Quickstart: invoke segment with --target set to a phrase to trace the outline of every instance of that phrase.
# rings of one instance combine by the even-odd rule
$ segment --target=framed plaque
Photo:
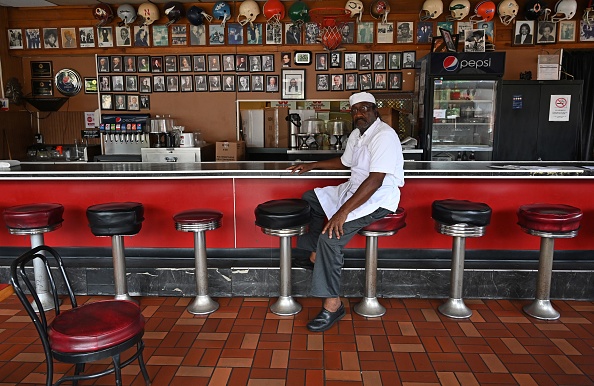
[[[50,78],[46,80],[33,80],[30,82],[32,82],[31,86],[33,96],[52,96],[53,94],[53,82]]]
[[[89,77],[85,77],[84,80],[84,92],[87,93],[97,93],[98,91],[98,83],[96,78]]]
[[[33,61],[30,63],[31,67],[31,78],[50,78],[53,76],[52,67],[52,61]]]

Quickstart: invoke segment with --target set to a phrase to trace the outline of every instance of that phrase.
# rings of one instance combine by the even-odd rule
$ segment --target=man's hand
[[[287,168],[287,170],[291,170],[292,174],[293,173],[297,172],[299,175],[307,172],[313,169],[314,169],[314,167],[315,163],[305,163],[301,164],[293,165]]]
[[[348,215],[348,212],[340,210],[336,213],[335,213],[322,230],[322,234],[325,234],[328,230],[328,236],[330,239],[333,238],[333,234],[338,240],[344,234],[343,227],[344,224]]]

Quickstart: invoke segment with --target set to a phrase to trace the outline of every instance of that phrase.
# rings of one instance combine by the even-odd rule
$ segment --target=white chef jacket
[[[341,158],[342,164],[351,168],[351,175],[349,180],[343,184],[313,189],[327,217],[331,218],[339,209],[356,191],[371,172],[385,173],[385,177],[381,186],[366,202],[348,214],[346,221],[351,221],[368,215],[381,207],[395,212],[398,207],[400,196],[399,188],[404,185],[403,158],[401,145],[397,134],[391,127],[378,118],[361,136],[360,129],[353,130],[348,139],[346,148]]]

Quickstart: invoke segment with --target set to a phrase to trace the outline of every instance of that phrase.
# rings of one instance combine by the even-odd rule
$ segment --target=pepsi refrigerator
[[[420,59],[421,70],[417,81],[419,97],[420,141],[423,150],[423,159],[427,161],[441,161],[472,160],[487,161],[492,160],[497,98],[498,91],[505,67],[505,52],[464,53],[431,53]]]

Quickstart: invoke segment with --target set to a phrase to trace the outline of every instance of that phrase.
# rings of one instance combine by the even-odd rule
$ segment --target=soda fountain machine
[[[102,152],[101,156],[96,157],[96,161],[111,162],[141,161],[141,149],[150,147],[150,141],[147,126],[147,121],[151,116],[148,114],[102,114],[101,118],[100,129]]]

